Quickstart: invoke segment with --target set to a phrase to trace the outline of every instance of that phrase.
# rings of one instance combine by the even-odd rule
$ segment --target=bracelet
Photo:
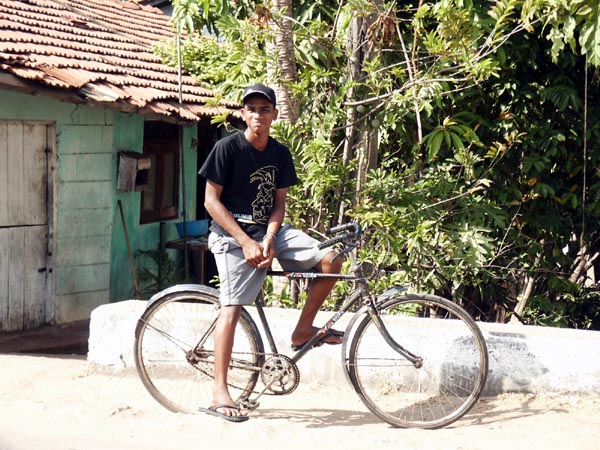
[[[263,238],[263,242],[267,237],[272,237],[275,241],[277,238],[276,234],[271,232],[267,232]]]

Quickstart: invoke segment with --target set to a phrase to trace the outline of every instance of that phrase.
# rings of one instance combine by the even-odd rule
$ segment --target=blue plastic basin
[[[186,223],[186,227],[187,237],[195,237],[208,234],[209,220],[205,219],[203,220],[189,221]],[[184,226],[183,222],[175,223],[180,238],[184,238]]]

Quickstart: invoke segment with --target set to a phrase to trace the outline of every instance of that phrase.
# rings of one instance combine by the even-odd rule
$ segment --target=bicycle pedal
[[[238,402],[238,406],[241,408],[249,410],[254,410],[258,408],[260,404],[258,401],[249,399],[249,397]]]

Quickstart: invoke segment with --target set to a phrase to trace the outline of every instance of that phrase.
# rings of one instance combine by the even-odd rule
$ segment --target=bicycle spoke
[[[218,311],[218,297],[196,292],[185,292],[172,294],[162,298],[145,311],[136,328],[135,360],[140,378],[152,396],[165,407],[176,412],[197,412],[199,407],[206,407],[212,403],[213,372],[214,368],[212,334]],[[253,389],[258,377],[255,367],[259,367],[263,352],[262,343],[255,326],[247,312],[243,311],[236,333],[233,364],[229,371],[228,382],[232,388],[232,394],[237,393],[241,397],[247,396]]]
[[[435,428],[446,425],[463,416],[480,396],[487,371],[487,349],[478,329],[465,313],[449,301],[431,296],[414,296],[396,297],[381,307],[380,319],[390,336],[385,339],[369,315],[359,324],[351,344],[348,367],[350,378],[366,405],[376,414],[393,425],[408,427]],[[395,341],[410,354],[418,355],[417,363],[413,364],[397,352]]]
[[[164,331],[158,326],[145,322],[146,323],[146,327],[162,335],[178,346],[184,353],[186,348],[190,348],[190,344],[186,342],[182,341],[171,334]]]

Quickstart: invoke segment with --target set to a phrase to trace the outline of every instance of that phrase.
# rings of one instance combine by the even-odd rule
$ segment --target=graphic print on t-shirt
[[[250,176],[250,183],[258,183],[257,191],[257,195],[255,199],[252,203],[252,214],[255,221],[260,224],[267,224],[268,220],[273,204],[276,187],[275,176],[277,170],[275,166],[266,166],[259,169]]]

